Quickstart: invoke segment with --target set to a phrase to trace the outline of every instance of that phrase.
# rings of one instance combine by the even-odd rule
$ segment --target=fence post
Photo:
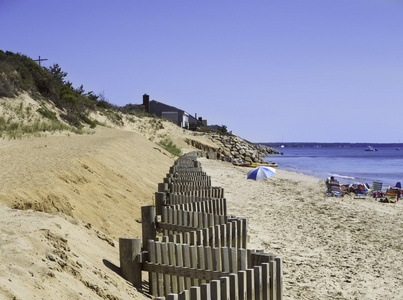
[[[263,263],[261,264],[262,270],[262,293],[263,299],[270,299],[270,280],[269,263]]]
[[[162,264],[167,265],[169,265],[169,253],[168,244],[164,242],[160,244],[161,248],[161,260]],[[172,290],[171,286],[171,275],[165,274],[163,275],[164,281],[164,294],[168,294],[172,292],[173,293],[175,293],[176,292]]]
[[[220,271],[222,270],[221,259],[221,254],[220,252],[221,248],[216,247],[212,249],[213,261],[213,270],[216,271]]]
[[[225,272],[230,272],[229,262],[228,247],[221,247],[221,253],[222,271]]]
[[[229,272],[234,273],[236,273],[238,270],[238,266],[237,253],[236,248],[230,247],[232,248],[228,248],[229,262]]]
[[[282,263],[282,259],[281,257],[277,257],[275,258],[276,264],[277,282],[277,300],[282,300],[283,298],[283,278]]]
[[[168,259],[169,263],[168,264],[172,266],[176,266],[176,255],[175,250],[176,252],[175,244],[173,243],[168,243]],[[178,291],[178,277],[173,275],[171,277],[171,289],[172,293],[177,293],[181,291]]]
[[[263,299],[262,295],[263,296],[262,277],[262,268],[259,264],[259,266],[255,266],[253,267],[254,275],[254,281],[255,289],[254,287],[255,293],[255,300],[261,300]]]
[[[176,243],[175,245],[176,263],[177,266],[181,267],[185,266],[183,264],[183,262],[182,243]],[[177,281],[178,279],[178,292],[180,292],[184,290],[185,288],[184,281],[184,277],[182,276],[178,276]]]
[[[207,299],[211,299],[210,286],[210,284],[204,283],[200,285],[201,291],[201,298],[202,300]]]
[[[221,292],[221,300],[229,300],[230,298],[230,282],[229,277],[222,277],[220,278]]]
[[[245,218],[244,217],[242,224],[242,234],[243,232],[242,239],[242,244],[244,249],[247,249],[248,237],[248,220]]]
[[[179,299],[177,300],[190,300],[190,290],[184,290],[180,293],[179,294]]]
[[[141,238],[119,238],[119,246],[120,266],[123,276],[126,279],[130,282],[137,288],[141,289],[142,285],[142,270],[141,263],[137,262],[137,257],[141,252]]]
[[[270,299],[272,300],[276,300],[277,294],[277,286],[276,261],[275,262],[274,260],[269,262],[269,266],[270,282],[269,280],[270,288]]]
[[[158,192],[164,192],[165,194],[166,190],[168,190],[168,183],[159,183],[158,186]]]
[[[247,289],[246,278],[246,271],[242,270],[243,271],[238,271],[238,296],[239,300],[245,300],[247,299],[247,295],[246,293]]]
[[[148,252],[148,240],[152,239],[153,240],[154,240],[156,236],[155,219],[155,206],[142,206],[141,208],[142,222],[142,235],[143,249]]]
[[[234,273],[232,273],[229,275],[230,285],[230,299],[233,300],[239,300],[239,290],[238,279],[238,275]]]
[[[211,295],[211,300],[220,300],[221,298],[220,281],[221,280],[212,280],[210,283],[211,287],[211,291],[210,289]]]
[[[152,295],[157,296],[158,294],[158,274],[149,272],[149,293]],[[149,244],[148,249],[149,249],[148,254],[148,261],[151,262],[157,262],[156,253],[155,241],[151,240],[149,240]]]
[[[246,270],[247,268],[246,262],[247,264],[246,250],[244,249],[238,249],[238,270]]]
[[[247,293],[247,299],[254,299],[255,294],[254,293],[254,286],[255,288],[254,279],[254,270],[252,269],[247,269],[246,271],[246,275]]]
[[[201,298],[200,287],[198,286],[192,286],[190,290],[190,298],[193,300],[201,300]]]
[[[189,246],[188,244],[184,244],[182,245],[183,261],[183,265],[188,267],[192,265],[190,263],[189,250]],[[187,290],[189,290],[191,286],[191,279],[190,277],[186,277],[184,278],[185,288]]]
[[[156,215],[162,215],[162,208],[164,203],[166,199],[166,193],[164,192],[155,192],[155,199]]]

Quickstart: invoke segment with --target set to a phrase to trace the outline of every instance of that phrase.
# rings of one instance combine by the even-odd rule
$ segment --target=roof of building
[[[150,108],[154,106],[152,105],[156,105],[161,106],[168,111],[174,111],[179,112],[188,116],[190,124],[191,123],[197,123],[197,119],[190,114],[181,109],[175,107],[170,105],[165,104],[155,100],[151,100],[150,103]]]

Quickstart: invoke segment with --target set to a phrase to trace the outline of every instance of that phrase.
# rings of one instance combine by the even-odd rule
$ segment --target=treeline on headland
[[[49,68],[40,66],[33,60],[25,55],[8,51],[4,52],[0,50],[0,97],[13,97],[22,92],[27,92],[34,99],[41,99],[51,102],[64,113],[59,114],[64,121],[73,126],[80,128],[83,124],[87,124],[93,128],[97,125],[97,121],[89,119],[89,112],[99,110],[108,110],[109,114],[115,112],[122,111],[122,108],[112,104],[107,101],[102,93],[97,95],[92,91],[85,91],[83,85],[75,89],[72,83],[66,80],[67,72],[64,72],[58,64],[55,64]],[[52,119],[56,118],[54,112],[43,108],[40,112],[43,116]],[[121,121],[118,114],[114,114],[114,120],[118,125]]]

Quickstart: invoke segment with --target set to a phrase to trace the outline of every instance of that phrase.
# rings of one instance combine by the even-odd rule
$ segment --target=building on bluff
[[[126,108],[130,109],[141,110],[147,113],[157,116],[161,118],[168,119],[182,128],[185,128],[191,130],[195,130],[201,127],[207,127],[207,120],[203,120],[201,117],[197,118],[197,114],[193,116],[181,109],[153,100],[150,101],[150,98],[148,94],[143,94],[143,103],[139,105],[127,104]]]

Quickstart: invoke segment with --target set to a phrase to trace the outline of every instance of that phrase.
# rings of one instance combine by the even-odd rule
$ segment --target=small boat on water
[[[244,163],[239,163],[233,162],[232,164],[236,166],[246,167],[250,167],[253,168],[261,166],[272,167],[277,167],[277,163],[267,163],[269,164],[255,163],[250,164]]]
[[[379,151],[371,146],[367,146],[367,148],[366,146],[364,150],[367,151]]]

